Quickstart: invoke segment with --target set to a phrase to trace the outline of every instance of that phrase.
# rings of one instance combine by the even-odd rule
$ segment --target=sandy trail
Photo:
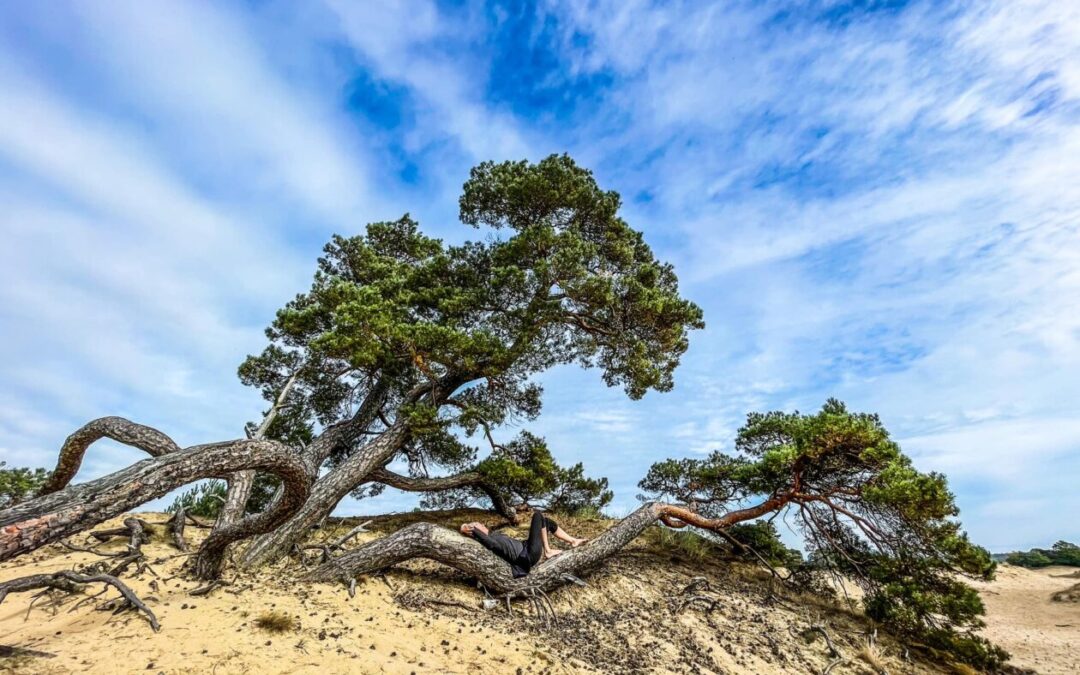
[[[1013,665],[1034,669],[1042,675],[1074,675],[1080,672],[1080,603],[1063,603],[1050,601],[1051,595],[1078,582],[1077,578],[1064,578],[1077,569],[1057,566],[1034,570],[1008,565],[1000,565],[994,582],[976,584],[987,608],[987,627],[982,634],[1011,652]]]

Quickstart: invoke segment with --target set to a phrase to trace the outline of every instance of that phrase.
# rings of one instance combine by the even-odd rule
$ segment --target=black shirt
[[[473,530],[473,537],[480,543],[495,554],[510,564],[514,578],[526,576],[531,568],[530,562],[526,553],[525,543],[498,532],[485,534],[478,530]]]

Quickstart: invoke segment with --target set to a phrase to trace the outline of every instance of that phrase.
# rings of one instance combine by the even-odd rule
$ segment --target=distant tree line
[[[1055,565],[1080,567],[1080,546],[1063,540],[1057,542],[1049,549],[1033,548],[1025,552],[1012,552],[1006,556],[1005,563],[1030,568],[1040,568]]]

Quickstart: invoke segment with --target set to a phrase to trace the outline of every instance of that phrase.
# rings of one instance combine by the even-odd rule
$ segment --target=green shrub
[[[1080,546],[1064,541],[1059,541],[1050,549],[1044,549],[1034,548],[1026,552],[1013,552],[1007,556],[1005,562],[1019,566],[1031,568],[1039,568],[1054,565],[1059,565],[1080,567]]]
[[[226,494],[226,485],[224,481],[218,480],[211,480],[196,485],[178,495],[170,506],[166,507],[166,512],[175,513],[182,507],[187,514],[209,519],[216,519],[223,505]]]
[[[17,468],[9,469],[5,468],[6,462],[0,461],[0,509],[11,507],[34,496],[48,478],[50,472],[42,468],[31,469],[27,468]]]

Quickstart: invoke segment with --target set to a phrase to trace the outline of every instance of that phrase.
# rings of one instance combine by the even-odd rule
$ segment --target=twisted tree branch
[[[179,451],[180,447],[168,436],[154,428],[136,423],[120,417],[111,416],[96,419],[86,424],[68,437],[60,450],[57,465],[39,492],[39,496],[50,494],[67,487],[78,471],[86,451],[93,443],[102,438],[108,438],[118,442],[144,451],[152,457],[158,457],[168,453]]]
[[[381,467],[370,474],[371,481],[381,483],[404,491],[417,492],[435,492],[470,487],[482,490],[492,503],[493,509],[513,524],[518,522],[518,515],[495,486],[490,485],[480,472],[471,471],[443,477],[416,477],[402,475]]]
[[[219,572],[224,547],[240,538],[267,531],[279,525],[301,506],[310,492],[310,480],[300,459],[288,447],[273,441],[236,440],[222,443],[195,446],[141,461],[127,468],[104,477],[32,499],[0,512],[0,560],[5,560],[68,536],[126,512],[142,503],[163,495],[178,487],[202,478],[217,477],[244,468],[268,471],[279,476],[284,484],[282,498],[266,512],[245,519],[208,537],[199,554],[196,569],[200,575],[215,575]]]

